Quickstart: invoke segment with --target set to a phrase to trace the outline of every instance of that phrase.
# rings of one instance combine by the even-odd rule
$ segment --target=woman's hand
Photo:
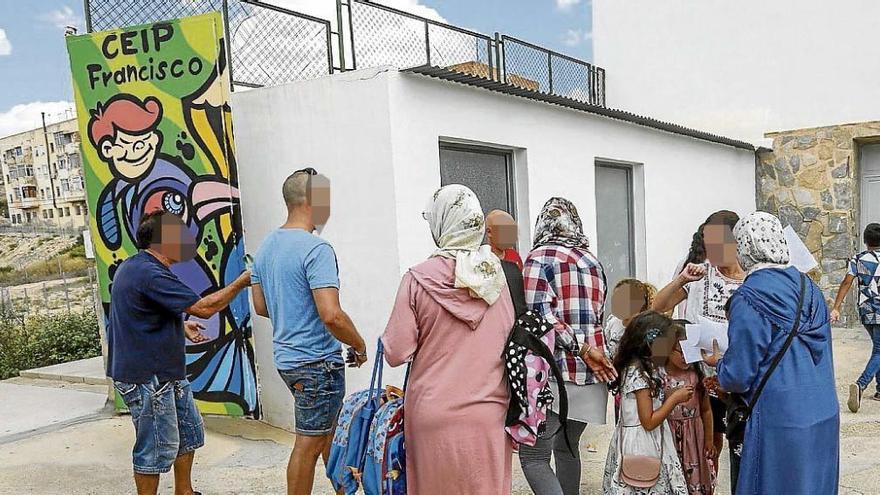
[[[617,372],[608,358],[603,351],[593,346],[588,346],[581,349],[580,356],[581,358],[593,372],[600,382],[611,382],[617,378]]]
[[[713,354],[707,354],[705,350],[700,350],[703,358],[703,362],[712,367],[716,367],[723,355],[720,350],[720,347],[717,340],[713,339]]]
[[[700,264],[688,263],[678,276],[684,284],[702,279],[706,274],[707,270],[705,264]]]

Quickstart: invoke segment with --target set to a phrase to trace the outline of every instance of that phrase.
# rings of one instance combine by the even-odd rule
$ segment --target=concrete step
[[[103,357],[99,356],[97,357],[28,370],[24,370],[19,373],[21,377],[26,378],[61,381],[73,383],[82,383],[94,385],[108,385],[111,381],[106,377]]]

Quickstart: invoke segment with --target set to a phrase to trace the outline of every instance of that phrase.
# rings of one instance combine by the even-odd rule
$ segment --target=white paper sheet
[[[701,349],[697,345],[699,338],[699,329],[687,328],[694,325],[686,325],[687,340],[680,341],[680,343],[685,361],[689,364],[702,361]]]
[[[818,263],[793,228],[789,225],[784,228],[783,232],[789,248],[790,254],[790,260],[789,265],[794,266],[803,273],[806,273],[818,266]]]
[[[700,318],[695,324],[691,324],[685,325],[687,334],[687,340],[681,342],[682,350],[687,363],[692,363],[702,360],[701,349],[711,353],[713,350],[713,341],[717,340],[722,353],[726,352],[729,344],[727,334],[727,324],[715,322],[707,319]]]

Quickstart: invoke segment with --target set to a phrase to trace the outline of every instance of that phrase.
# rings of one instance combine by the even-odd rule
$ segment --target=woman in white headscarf
[[[393,366],[412,362],[405,400],[405,419],[408,493],[423,495],[440,494],[509,494],[511,490],[511,464],[512,448],[504,429],[509,397],[501,355],[514,320],[514,311],[500,261],[483,242],[485,221],[478,199],[471,190],[462,185],[448,185],[436,191],[423,215],[428,222],[437,249],[429,259],[411,268],[403,277],[392,313],[382,338],[386,360]]]
[[[755,212],[742,219],[734,228],[739,263],[747,273],[746,279],[730,298],[728,337],[730,347],[717,364],[718,382],[722,389],[739,397],[747,404],[752,404],[763,377],[769,376],[747,420],[742,448],[731,454],[731,476],[736,478],[735,495],[782,493],[794,495],[837,493],[839,452],[839,412],[834,380],[830,328],[827,306],[823,294],[810,279],[789,264],[789,251],[779,219],[769,213]],[[784,349],[779,365],[768,375],[773,360]],[[785,344],[795,325],[794,335],[787,350]],[[803,294],[799,320],[797,316],[802,288]],[[714,356],[706,360],[713,365]]]

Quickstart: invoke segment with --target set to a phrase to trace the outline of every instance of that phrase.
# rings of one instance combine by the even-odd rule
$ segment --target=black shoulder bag
[[[726,425],[726,435],[729,441],[742,443],[745,435],[745,428],[751,413],[759,398],[766,384],[787,351],[797,333],[800,323],[804,300],[806,286],[805,275],[800,273],[800,290],[795,321],[783,346],[774,357],[767,371],[761,380],[750,402],[748,404],[741,394],[732,394],[731,403],[727,410],[725,419]]]

